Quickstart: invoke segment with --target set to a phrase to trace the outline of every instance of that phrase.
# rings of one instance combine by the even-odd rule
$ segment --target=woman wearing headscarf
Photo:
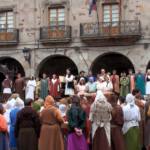
[[[15,136],[17,140],[17,150],[38,150],[38,140],[40,133],[40,128],[41,126],[39,117],[35,110],[31,107],[32,101],[31,99],[27,99],[25,102],[25,106],[22,110],[18,112],[15,127]]]
[[[44,107],[44,108],[41,113],[41,121],[42,125],[40,137],[39,142],[39,150],[64,150],[64,146],[63,137],[61,131],[60,125],[63,123],[63,119],[59,110],[53,105],[55,105],[55,101],[54,101],[53,97],[49,96],[47,96],[45,100]]]
[[[111,115],[112,113],[111,128],[111,150],[125,150],[125,147],[123,134],[122,129],[124,121],[123,118],[123,111],[120,105],[117,104],[118,98],[118,96],[117,95],[112,93],[112,95],[111,93],[109,97],[109,101],[111,104],[113,109],[112,110],[112,111]]]
[[[84,78],[80,78],[80,80],[76,87],[77,95],[79,96],[83,96],[85,94],[86,90],[86,86],[85,79]]]
[[[126,150],[139,150],[141,149],[140,144],[140,134],[139,123],[141,119],[140,111],[138,107],[138,106],[135,105],[135,98],[132,94],[128,94],[126,97],[126,105],[124,106],[123,107],[124,123],[123,128],[123,132],[125,139],[125,145]]]
[[[94,103],[91,105],[90,116],[89,118],[92,124],[92,134],[93,144],[92,149],[95,150],[110,150],[111,145],[110,134],[110,125],[111,115],[112,107],[110,103],[108,103],[106,98],[103,93],[99,90],[97,93]]]
[[[9,140],[10,150],[16,150],[17,148],[16,140],[14,132],[16,120],[18,112],[24,107],[24,102],[17,99],[14,106],[15,106],[15,108],[11,110],[9,118],[10,118],[10,125]]]
[[[88,148],[84,134],[86,122],[86,114],[80,106],[80,98],[77,96],[73,96],[72,99],[72,104],[70,109],[67,114],[68,119],[69,131],[67,146],[67,149],[70,150],[88,150]]]
[[[7,122],[4,117],[3,115],[4,111],[3,105],[1,103],[0,106],[0,150],[9,150],[8,143],[8,138],[7,133],[8,131]]]

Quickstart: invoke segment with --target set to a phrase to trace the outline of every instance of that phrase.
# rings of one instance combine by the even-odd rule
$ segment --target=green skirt
[[[132,129],[131,127],[125,135],[124,135],[126,147],[126,150],[140,150],[141,149],[140,144],[140,131],[139,127],[132,127]]]

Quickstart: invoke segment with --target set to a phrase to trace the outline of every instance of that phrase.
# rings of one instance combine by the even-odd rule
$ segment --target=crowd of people
[[[117,70],[113,70],[112,74],[104,70],[106,69],[101,69],[98,75],[94,76],[90,70],[87,76],[83,70],[78,76],[74,76],[68,68],[65,76],[58,76],[54,74],[49,78],[44,72],[41,79],[32,77],[30,78],[23,78],[19,72],[14,82],[6,74],[6,77],[2,83],[3,91],[0,106],[0,150],[142,150],[145,146],[146,150],[150,150],[150,73],[149,69],[145,75],[140,70],[135,75],[131,69],[128,74],[124,72],[117,76]]]

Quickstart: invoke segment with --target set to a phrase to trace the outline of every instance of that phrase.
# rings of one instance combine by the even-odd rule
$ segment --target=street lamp
[[[23,51],[22,49],[24,56],[25,60],[30,64],[31,64],[31,51],[30,53],[31,49],[29,48],[24,47]]]

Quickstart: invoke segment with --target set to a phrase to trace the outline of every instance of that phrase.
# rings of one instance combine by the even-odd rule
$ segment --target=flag
[[[96,0],[89,0],[89,15],[91,15],[92,11],[92,10],[96,10],[97,9],[96,4]]]

